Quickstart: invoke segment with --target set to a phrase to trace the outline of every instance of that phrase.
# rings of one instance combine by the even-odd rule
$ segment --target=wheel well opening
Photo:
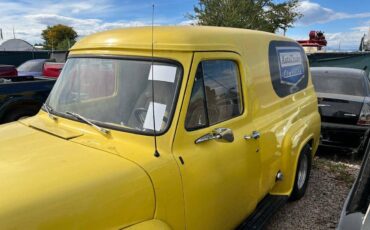
[[[314,140],[312,137],[307,143],[308,147],[309,145],[311,155],[313,158],[313,148]]]
[[[13,113],[18,110],[22,109],[22,110],[35,112],[38,111],[42,104],[36,101],[23,101],[21,102],[13,103],[6,106],[0,115],[0,122],[4,122],[5,119],[6,121],[7,116],[11,115]]]

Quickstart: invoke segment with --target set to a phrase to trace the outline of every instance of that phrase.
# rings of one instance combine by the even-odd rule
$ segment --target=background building
[[[0,46],[0,51],[33,51],[34,49],[33,45],[32,45],[26,41],[25,41],[21,39],[10,39],[8,40],[3,42]]]

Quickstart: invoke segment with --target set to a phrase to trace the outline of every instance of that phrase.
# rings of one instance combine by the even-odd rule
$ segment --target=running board
[[[238,227],[235,229],[240,230],[261,230],[271,217],[286,203],[289,197],[287,196],[267,195],[257,206],[256,210]]]

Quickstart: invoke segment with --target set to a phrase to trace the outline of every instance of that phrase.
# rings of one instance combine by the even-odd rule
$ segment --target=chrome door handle
[[[253,131],[251,135],[246,135],[245,134],[244,139],[247,140],[255,139],[255,140],[260,138],[260,133],[257,131]]]
[[[212,132],[205,135],[204,135],[196,140],[195,139],[195,144],[198,144],[206,141],[213,140],[218,140],[226,142],[233,142],[234,140],[234,136],[232,130],[227,128],[216,128],[216,129],[212,131]]]

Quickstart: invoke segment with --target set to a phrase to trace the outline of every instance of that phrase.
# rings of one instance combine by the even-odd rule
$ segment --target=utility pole
[[[341,39],[339,41],[338,48],[339,52],[341,49]]]
[[[366,38],[365,36],[365,40],[364,43],[365,41],[364,46],[364,51],[370,51],[370,26],[369,28]]]

